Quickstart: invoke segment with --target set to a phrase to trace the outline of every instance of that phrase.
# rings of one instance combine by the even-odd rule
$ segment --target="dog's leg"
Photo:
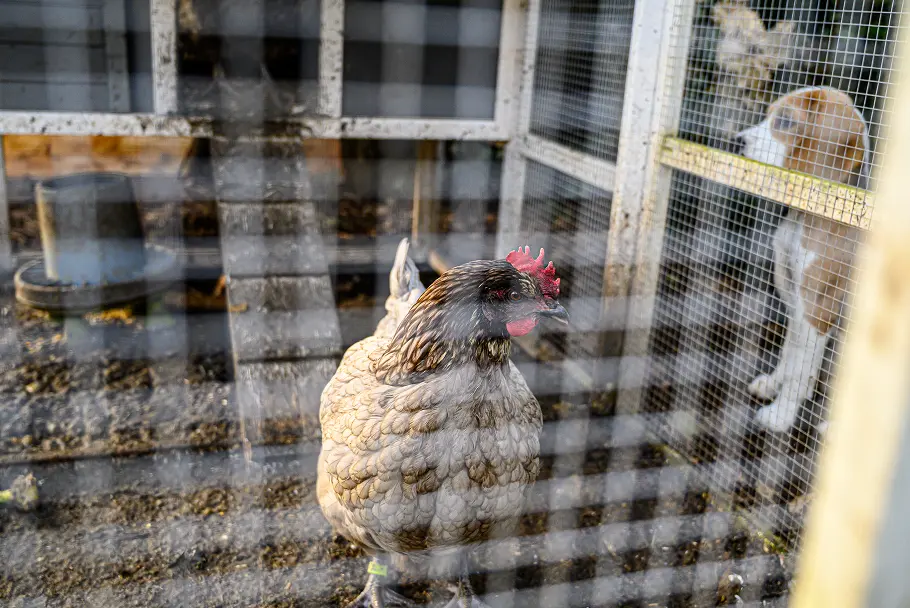
[[[779,394],[773,403],[760,409],[755,420],[762,426],[772,431],[785,432],[791,427],[803,402],[813,395],[830,335],[836,330],[842,304],[845,299],[849,254],[829,255],[828,251],[823,255],[808,251],[801,251],[797,259],[799,294],[795,308],[789,322],[788,339],[775,374],[780,373],[782,382]]]
[[[795,261],[798,254],[799,242],[802,237],[801,225],[785,217],[775,232],[772,249],[774,258],[773,273],[775,287],[784,306],[788,320],[779,362],[773,372],[757,376],[748,387],[748,392],[760,399],[767,400],[775,398],[779,393],[784,380],[782,363],[789,357],[788,353],[793,350],[794,333],[792,327],[796,311],[802,308],[800,304],[799,282],[793,276],[796,269]]]
[[[807,319],[804,311],[800,310],[800,314],[791,317],[788,333],[788,343],[782,353],[781,360],[775,372],[781,379],[781,388],[774,402],[759,409],[755,418],[756,422],[765,429],[777,432],[786,432],[793,426],[802,403],[812,396],[825,353],[828,335],[820,333]]]

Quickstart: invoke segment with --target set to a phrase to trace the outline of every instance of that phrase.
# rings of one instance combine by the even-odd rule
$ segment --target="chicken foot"
[[[388,565],[382,560],[374,558],[368,566],[368,578],[363,591],[346,608],[417,608],[419,605],[389,588]]]
[[[455,583],[450,588],[456,594],[444,608],[489,608],[489,606],[478,599],[472,587],[467,574],[465,574]]]

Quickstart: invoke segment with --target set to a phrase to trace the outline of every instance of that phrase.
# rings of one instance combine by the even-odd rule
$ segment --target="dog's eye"
[[[513,301],[519,301],[523,298],[522,294],[516,291],[512,291],[509,295],[510,299]]]
[[[794,122],[788,112],[781,111],[776,114],[774,118],[773,125],[776,130],[785,131],[790,130],[794,126]]]

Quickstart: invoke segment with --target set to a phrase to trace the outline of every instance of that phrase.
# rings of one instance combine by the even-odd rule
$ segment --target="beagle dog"
[[[758,425],[770,431],[788,432],[794,424],[802,403],[813,395],[829,338],[840,319],[848,287],[849,273],[854,264],[855,247],[861,236],[860,229],[791,208],[775,232],[773,240],[774,284],[787,310],[788,322],[779,361],[772,373],[756,377],[747,388],[756,398],[772,401],[757,411],[755,419]],[[848,95],[834,88],[814,87],[796,90],[780,98],[769,107],[764,121],[739,133],[735,138],[741,155],[762,162],[852,186],[867,188],[870,168],[870,143],[867,123]]]

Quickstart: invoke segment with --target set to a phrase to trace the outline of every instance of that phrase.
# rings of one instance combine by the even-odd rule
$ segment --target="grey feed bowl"
[[[99,284],[77,284],[61,282],[47,277],[44,259],[36,260],[21,267],[16,273],[14,281],[17,301],[31,307],[54,312],[86,312],[139,300],[164,290],[179,280],[176,270],[179,256],[173,251],[156,245],[146,245],[146,267],[135,276],[118,281]]]

